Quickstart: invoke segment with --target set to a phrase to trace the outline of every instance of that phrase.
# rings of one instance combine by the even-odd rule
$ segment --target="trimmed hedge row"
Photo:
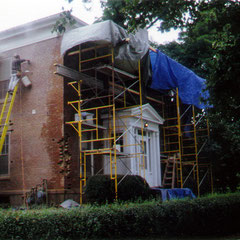
[[[96,206],[88,206],[78,209],[67,210],[61,209],[32,210],[26,211],[18,211],[4,210],[0,211],[0,233],[1,239],[68,239],[113,238],[119,237],[156,236],[186,236],[215,235],[235,234],[240,232],[240,193],[225,195],[212,197],[208,197],[191,200],[182,200],[170,201],[162,204],[155,201],[138,204],[131,203],[106,205],[100,207]]]

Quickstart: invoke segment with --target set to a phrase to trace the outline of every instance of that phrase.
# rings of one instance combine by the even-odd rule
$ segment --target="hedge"
[[[128,237],[161,236],[199,236],[203,235],[208,236],[222,236],[228,234],[236,234],[240,232],[240,193],[209,197],[205,197],[192,200],[179,200],[162,203],[155,201],[139,203],[110,204],[102,206],[86,206],[79,209],[66,210],[64,209],[53,209],[20,211],[4,210],[0,211],[0,239],[75,239],[106,238]]]

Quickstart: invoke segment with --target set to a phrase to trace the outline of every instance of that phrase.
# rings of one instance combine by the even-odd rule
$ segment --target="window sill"
[[[8,175],[0,175],[0,181],[3,180],[10,180],[10,176]]]

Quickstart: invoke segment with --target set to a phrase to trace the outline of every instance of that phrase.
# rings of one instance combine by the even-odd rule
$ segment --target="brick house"
[[[30,70],[29,77],[33,85],[27,89],[21,83],[18,90],[11,116],[11,120],[13,124],[9,129],[3,150],[0,163],[0,198],[2,202],[10,200],[11,204],[22,204],[23,191],[27,191],[36,185],[41,183],[43,179],[47,179],[48,183],[48,187],[49,197],[56,198],[57,203],[63,199],[64,185],[64,176],[60,174],[56,159],[59,159],[59,145],[63,137],[63,91],[64,91],[62,78],[54,74],[54,62],[62,63],[62,58],[60,54],[60,46],[62,37],[50,32],[59,16],[58,14],[1,32],[0,33],[0,100],[2,106],[6,93],[11,71],[11,62],[12,58],[15,53],[19,54],[22,58],[29,59],[32,63],[28,66],[23,63],[21,68]],[[79,27],[87,24],[76,18],[76,26]]]

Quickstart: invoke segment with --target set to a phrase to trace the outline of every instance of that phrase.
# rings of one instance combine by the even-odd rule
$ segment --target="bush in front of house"
[[[239,225],[240,223],[240,193],[232,194],[200,198],[191,200],[178,200],[166,202],[162,204],[155,200],[139,203],[134,203],[108,204],[100,206],[93,205],[89,205],[82,208],[69,210],[61,209],[46,209],[40,210],[18,211],[4,210],[0,211],[0,233],[1,239],[75,239],[108,238],[113,239],[119,237],[148,237],[159,236],[163,237],[170,236],[198,236],[202,235],[207,236],[222,236],[240,233]]]
[[[94,203],[103,204],[107,202],[112,203],[115,199],[115,184],[114,180],[110,179],[110,175],[96,175],[89,178],[87,182],[85,191],[86,199],[89,203]],[[139,199],[145,200],[149,198],[151,194],[151,190],[149,186],[145,180],[141,177],[136,175],[128,175],[124,176],[120,174],[117,178],[118,186],[118,200],[123,201],[133,201]]]

